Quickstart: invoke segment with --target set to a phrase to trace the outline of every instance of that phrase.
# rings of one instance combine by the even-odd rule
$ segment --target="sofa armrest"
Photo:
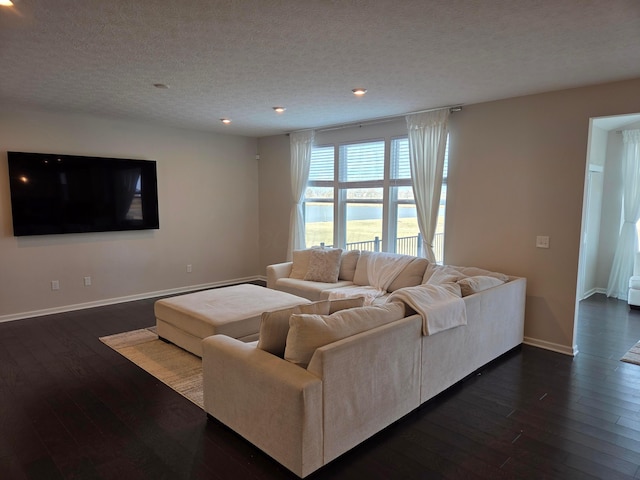
[[[288,278],[291,272],[293,263],[291,262],[283,262],[285,263],[274,264],[267,266],[266,270],[267,274],[267,287],[275,290],[275,285],[277,280],[281,278]]]
[[[316,349],[307,370],[321,377],[323,382],[324,440],[324,460],[325,464],[347,451],[408,413],[420,405],[421,339],[422,319],[416,314],[346,338]]]
[[[203,340],[203,387],[205,411],[301,477],[305,476],[323,465],[322,458],[323,433],[322,428],[322,383],[319,378],[300,367],[244,342],[222,335],[214,335]]]

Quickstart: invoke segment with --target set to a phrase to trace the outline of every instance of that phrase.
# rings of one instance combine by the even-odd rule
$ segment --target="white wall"
[[[136,122],[56,112],[3,108],[0,112],[0,320],[16,318],[118,299],[186,289],[190,286],[224,283],[259,275],[258,169],[256,139],[169,128]],[[13,237],[12,230],[6,151],[22,151],[149,159],[157,161],[159,198],[160,229],[147,231]],[[50,280],[60,280],[60,291],[51,291]],[[83,286],[83,276],[92,276],[92,287]],[[186,274],[186,264],[193,265],[193,273]]]

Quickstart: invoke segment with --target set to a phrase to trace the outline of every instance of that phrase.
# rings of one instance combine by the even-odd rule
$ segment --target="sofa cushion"
[[[329,314],[332,314],[338,311],[354,308],[363,307],[365,300],[365,296],[357,296],[353,297],[339,299],[329,300],[330,306],[329,310]]]
[[[353,284],[353,282],[342,280],[334,283],[314,282],[284,277],[286,278],[280,278],[276,281],[275,286],[276,289],[301,297],[306,298],[313,301],[327,299],[327,297],[323,296],[323,290],[351,285]]]
[[[284,357],[285,344],[289,328],[289,319],[292,314],[315,314],[326,315],[330,314],[330,301],[324,300],[311,303],[298,305],[273,311],[262,312],[259,334],[259,338],[257,348],[271,353],[282,358]]]
[[[392,282],[387,289],[387,291],[392,292],[402,288],[420,285],[422,282],[424,275],[426,269],[430,263],[426,258],[419,258],[417,257],[412,260]]]
[[[341,257],[342,253],[342,249],[312,249],[310,255],[308,267],[304,280],[309,281],[332,283],[337,282],[340,270]]]
[[[425,270],[430,263],[427,259],[420,258],[407,255],[384,252],[361,251],[355,270],[353,281],[356,285],[366,286],[371,285],[370,276],[370,264],[372,257],[379,255],[383,255],[391,261],[395,259],[406,259],[410,260],[408,264],[389,286],[386,290],[391,291],[408,286],[415,286],[421,284]]]
[[[292,314],[290,318],[290,326],[287,338],[285,352],[285,359],[306,368],[314,353],[317,348],[356,334],[400,319],[404,317],[404,305],[399,303],[388,303],[380,306],[372,306],[342,310],[328,316],[322,315]]]
[[[422,283],[425,284],[440,285],[440,284],[456,282],[466,276],[450,266],[444,265],[429,264],[425,272]]]
[[[501,279],[489,276],[473,276],[462,279],[457,282],[460,287],[462,297],[476,293],[478,293],[496,286],[506,283]]]
[[[290,275],[289,273],[289,278],[300,279],[304,279],[308,269],[309,261],[311,253],[311,249],[306,249],[304,250],[294,250],[292,256],[292,267]]]
[[[283,358],[284,356],[286,341],[289,329],[289,322],[291,314],[311,314],[328,315],[338,311],[351,308],[362,307],[364,302],[364,297],[355,297],[346,299],[332,300],[325,300],[314,302],[262,313],[259,335],[259,339],[256,347]]]
[[[377,302],[378,299],[382,298],[386,298],[389,294],[372,286],[363,286],[352,284],[351,285],[338,287],[325,290],[321,293],[321,298],[334,300],[361,296],[364,300],[364,305],[366,306],[378,303],[384,303],[384,301]]]
[[[452,266],[453,269],[459,272],[466,277],[479,276],[486,276],[496,278],[501,280],[505,282],[509,281],[509,276],[503,273],[491,271],[484,269],[476,267],[462,267]]]
[[[353,281],[356,285],[360,285],[365,286],[369,285],[368,276],[368,260],[370,256],[373,252],[367,251],[361,251],[357,262],[355,271]]]
[[[343,252],[340,265],[339,279],[353,281],[355,273],[357,263],[360,256],[360,250],[351,250]]]

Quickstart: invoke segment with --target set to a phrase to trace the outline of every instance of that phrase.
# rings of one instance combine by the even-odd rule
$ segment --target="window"
[[[335,163],[333,146],[314,147],[312,151],[310,167],[309,179],[305,193],[305,240],[307,246],[318,245],[332,245],[334,233],[334,171]]]
[[[379,251],[383,249],[383,213],[385,166],[385,140],[342,145],[339,148],[339,168],[340,174],[338,184],[339,208],[339,218],[344,219],[338,229],[338,245],[343,245],[349,250],[353,249]]]
[[[396,137],[389,140],[375,140],[314,147],[312,151],[309,181],[305,194],[306,245],[334,245],[350,250],[386,251],[413,255],[417,255],[420,238],[410,172],[408,138]],[[448,148],[448,141],[445,157],[445,170],[434,249],[438,263],[443,261],[444,218],[446,195],[446,179]]]
[[[421,240],[418,224],[410,170],[408,138],[397,138],[391,140],[391,150],[390,199],[391,203],[390,214],[390,225],[392,238],[396,239],[395,253],[416,255],[418,251]]]

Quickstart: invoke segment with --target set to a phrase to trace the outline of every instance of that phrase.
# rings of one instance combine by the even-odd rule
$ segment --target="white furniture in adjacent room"
[[[633,274],[629,281],[628,303],[632,309],[640,309],[640,252],[638,252],[635,257],[634,267]]]

